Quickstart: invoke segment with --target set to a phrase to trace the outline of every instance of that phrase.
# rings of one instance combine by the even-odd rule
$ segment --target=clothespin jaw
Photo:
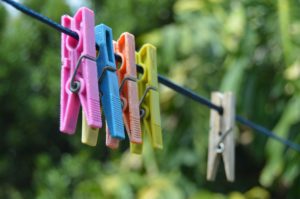
[[[87,145],[92,146],[96,146],[98,138],[99,130],[98,128],[92,128],[88,126],[84,112],[82,112],[82,135],[81,142]]]
[[[153,147],[155,148],[162,149],[163,147],[161,125],[160,113],[159,98],[159,92],[157,91],[158,87],[157,73],[156,48],[149,44],[145,44],[136,55],[136,60],[137,64],[143,68],[143,73],[142,77],[138,80],[138,85],[140,104],[140,109],[142,120],[141,118],[142,124],[142,132],[148,134],[150,138]],[[132,151],[135,153],[142,153],[142,145],[132,144]]]
[[[119,83],[120,96],[122,101],[123,109],[123,118],[125,126],[130,142],[140,144],[142,143],[141,128],[140,120],[139,103],[138,91],[137,78],[136,66],[135,57],[135,39],[133,35],[129,33],[125,32],[119,37],[118,41],[114,42],[114,50],[122,59],[121,65],[117,72]],[[116,148],[118,141],[110,137],[109,133],[107,133],[107,137],[106,144],[112,148]]]
[[[119,146],[119,139],[115,138],[112,138],[111,134],[110,134],[107,124],[106,125],[106,146],[112,149],[117,149]]]
[[[116,73],[115,74],[116,68],[114,55],[113,44],[113,40],[112,29],[105,25],[102,24],[95,27],[95,33],[96,43],[99,47],[99,55],[97,59],[97,63],[99,83],[99,87],[101,95],[101,99],[108,128],[113,138],[124,139],[125,135],[123,125],[122,112],[120,96],[119,92],[118,79]]]
[[[220,159],[222,156],[225,169],[226,177],[228,181],[233,182],[235,178],[235,143],[234,136],[235,114],[235,98],[232,92],[227,92],[223,94],[218,92],[213,92],[211,98],[213,103],[223,108],[223,114],[221,115],[216,110],[211,110],[210,121],[209,145],[208,152],[207,178],[207,180],[212,181],[215,179]]]
[[[60,131],[71,134],[75,132],[78,117],[81,103],[82,109],[87,118],[87,125],[94,128],[99,128],[102,126],[100,110],[99,94],[97,80],[97,69],[95,61],[96,52],[95,50],[94,27],[94,12],[84,7],[77,11],[73,18],[66,15],[62,16],[62,25],[78,33],[79,37],[78,41],[71,37],[63,33],[62,34],[61,45],[62,51],[61,88],[60,115]]]

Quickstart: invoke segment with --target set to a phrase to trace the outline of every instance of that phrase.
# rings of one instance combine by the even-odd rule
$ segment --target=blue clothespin
[[[104,24],[101,24],[95,27],[95,35],[96,43],[99,48],[99,55],[97,58],[97,66],[99,82],[99,87],[103,109],[108,127],[111,137],[121,139],[125,139],[124,127],[122,115],[122,111],[121,102],[120,98],[119,91],[118,79],[116,73],[116,67],[114,54],[113,47],[113,42],[112,29]]]

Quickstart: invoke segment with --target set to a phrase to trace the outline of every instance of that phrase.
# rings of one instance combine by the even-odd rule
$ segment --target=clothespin
[[[99,47],[99,55],[97,59],[97,64],[99,80],[99,84],[100,92],[102,95],[101,99],[107,124],[110,134],[114,138],[123,139],[125,138],[124,127],[122,116],[121,100],[120,99],[118,80],[117,76],[115,72],[116,68],[113,46],[113,37],[111,28],[103,24],[102,24],[95,27],[95,34],[96,42]]]
[[[133,35],[129,33],[125,32],[120,37],[117,42],[114,42],[114,48],[116,53],[122,58],[122,62],[117,74],[119,81],[120,89],[120,94],[123,107],[123,118],[125,126],[130,142],[140,144],[142,143],[141,128],[140,120],[139,103],[137,82],[137,78],[135,56],[135,39]],[[106,134],[106,145],[111,148],[117,148],[119,144],[118,140],[111,137],[109,131]]]
[[[85,114],[87,119],[87,125],[93,128],[101,128],[102,125],[101,118],[99,96],[98,86],[97,69],[95,59],[96,53],[95,48],[94,25],[94,12],[84,7],[77,11],[73,18],[66,15],[62,16],[62,25],[78,33],[79,39],[78,41],[71,37],[63,33],[62,34],[61,44],[62,50],[61,90],[60,113],[60,131],[71,134],[75,132],[79,112],[81,103],[84,114]]]
[[[145,44],[136,55],[136,63],[143,68],[143,75],[138,81],[138,85],[140,104],[140,115],[142,123],[142,130],[143,134],[148,134],[150,138],[153,147],[155,148],[162,149],[163,147],[161,127],[160,111],[158,87],[157,70],[156,53],[156,49],[153,45]],[[131,151],[138,154],[142,153],[142,144],[131,144]]]
[[[219,112],[211,109],[210,122],[209,144],[208,153],[207,179],[207,180],[212,181],[215,179],[220,158],[222,157],[225,169],[226,177],[228,181],[233,182],[235,177],[234,171],[235,169],[235,144],[234,135],[235,113],[235,99],[234,95],[230,92],[223,93],[217,92],[213,92],[211,96],[213,103],[223,108],[222,116]]]
[[[107,131],[109,131],[112,138],[125,139],[125,136],[123,124],[121,103],[119,91],[118,80],[116,73],[116,67],[113,46],[113,41],[112,30],[107,25],[101,24],[95,27],[95,33],[96,43],[99,48],[99,54],[96,61],[97,63],[99,87],[99,92],[100,90],[102,104],[106,120],[106,127]],[[95,146],[97,142],[98,131],[97,129],[93,129],[83,123],[82,130],[82,142],[91,146]]]
[[[82,135],[81,142],[90,146],[96,146],[97,144],[98,136],[99,132],[99,128],[93,128],[89,127],[86,121],[86,118],[83,111],[82,114]]]

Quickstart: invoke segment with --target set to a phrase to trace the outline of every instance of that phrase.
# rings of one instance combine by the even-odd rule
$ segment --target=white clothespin
[[[211,96],[212,103],[219,106],[223,108],[223,112],[222,116],[218,111],[212,109],[210,114],[210,123],[209,142],[208,155],[207,176],[207,180],[212,181],[215,179],[221,156],[222,156],[223,161],[225,169],[226,177],[228,181],[233,182],[235,177],[235,144],[234,135],[235,113],[235,98],[232,92],[221,93],[219,92],[213,92]]]

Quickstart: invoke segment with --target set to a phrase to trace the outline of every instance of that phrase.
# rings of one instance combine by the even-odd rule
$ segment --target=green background
[[[119,150],[113,151],[105,147],[105,133],[102,129],[97,148],[81,145],[81,121],[77,125],[78,132],[72,137],[59,132],[60,46],[60,33],[36,21],[29,17],[6,8],[2,2],[0,9],[0,141],[0,198],[10,198],[14,199],[27,198],[49,199],[80,198],[117,198],[162,199],[228,198],[232,199],[300,198],[300,157],[299,153],[246,127],[237,124],[236,145],[236,182],[227,183],[222,164],[215,182],[206,182],[207,151],[209,124],[209,109],[173,92],[164,86],[160,86],[161,113],[164,141],[164,150],[155,152],[147,146],[142,157],[129,154],[128,142],[123,142]],[[123,31],[132,32],[136,37],[137,50],[145,43],[151,43],[157,47],[158,57],[158,72],[209,99],[212,91],[234,91],[237,99],[237,113],[274,131],[281,136],[300,143],[300,5],[299,0],[159,0],[125,0],[78,1],[46,0],[42,1],[27,0],[24,4],[58,22],[63,14],[73,15],[78,8],[77,2],[94,10],[96,15],[96,24],[105,23],[112,28],[116,40]]]

